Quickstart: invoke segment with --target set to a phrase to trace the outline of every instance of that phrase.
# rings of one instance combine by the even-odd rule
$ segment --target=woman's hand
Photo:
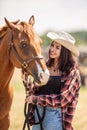
[[[37,104],[39,97],[40,96],[32,95],[30,96],[28,96],[25,100],[25,102],[29,103],[28,104],[32,103],[33,104]]]
[[[33,96],[33,95],[29,96],[25,99],[25,102],[29,103],[28,104],[32,103],[33,104],[32,100]]]

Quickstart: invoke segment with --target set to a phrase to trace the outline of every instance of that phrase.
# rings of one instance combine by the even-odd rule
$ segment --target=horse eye
[[[21,42],[20,47],[21,51],[23,54],[23,55],[27,56],[29,53],[29,48],[30,48],[28,44],[24,42]]]
[[[26,48],[27,47],[27,43],[21,42],[21,48]]]

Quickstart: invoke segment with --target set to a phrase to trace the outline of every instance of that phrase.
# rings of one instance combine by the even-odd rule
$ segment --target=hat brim
[[[79,56],[79,52],[76,46],[65,40],[61,39],[58,38],[57,40],[56,37],[52,36],[54,37],[52,37],[49,35],[46,36],[48,37],[52,40],[60,44],[66,48],[71,51],[74,56],[77,57]]]
[[[59,39],[55,39],[54,41],[55,41],[63,46],[72,52],[74,56],[78,57],[79,56],[79,52],[76,46],[72,44],[71,44],[67,41]]]

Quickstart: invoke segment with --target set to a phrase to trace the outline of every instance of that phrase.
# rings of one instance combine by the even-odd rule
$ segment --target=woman
[[[25,102],[35,104],[39,110],[40,116],[42,116],[43,110],[44,107],[46,111],[45,116],[42,123],[43,127],[44,130],[73,130],[72,126],[72,122],[74,114],[78,100],[80,85],[80,75],[79,73],[77,61],[75,61],[74,57],[78,57],[79,56],[79,52],[76,47],[75,44],[75,40],[70,34],[65,32],[61,32],[57,33],[57,34],[53,32],[49,32],[47,35],[51,40],[52,38],[52,42],[49,48],[49,58],[47,62],[47,66],[49,70],[50,74],[50,77],[48,82],[46,85],[39,87],[38,86],[33,84],[32,87],[36,88],[31,96],[28,96],[25,100]],[[40,124],[34,125],[33,123],[32,128],[32,130],[40,130]],[[36,123],[38,121],[38,117],[35,109],[34,114],[34,119]],[[45,80],[46,76],[45,78],[42,74],[42,79]]]

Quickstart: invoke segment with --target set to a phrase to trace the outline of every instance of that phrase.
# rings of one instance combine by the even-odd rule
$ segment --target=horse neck
[[[8,84],[10,81],[12,77],[14,71],[14,67],[10,60],[8,53],[9,47],[10,37],[10,33],[7,33],[0,41],[0,87],[3,85]]]

